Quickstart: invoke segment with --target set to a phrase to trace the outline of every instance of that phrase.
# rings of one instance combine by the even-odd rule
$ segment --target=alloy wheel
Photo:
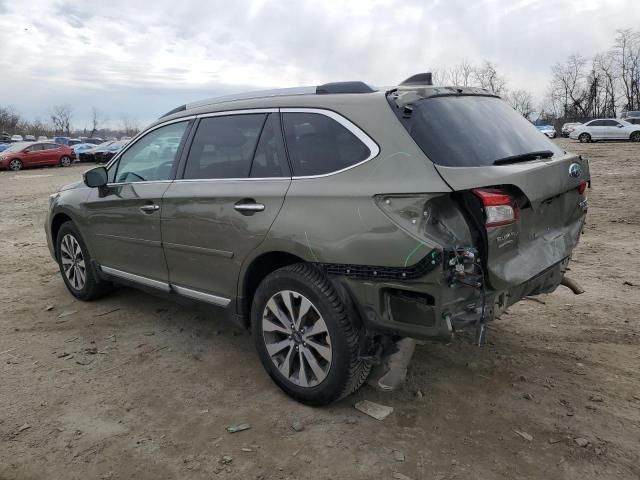
[[[60,258],[64,273],[71,286],[76,290],[82,290],[86,281],[86,267],[83,253],[79,243],[75,237],[70,234],[66,234],[62,239],[60,246]]]
[[[71,165],[71,158],[67,156],[63,156],[61,159],[61,164],[63,167],[67,167]]]
[[[285,378],[296,385],[303,387],[313,387],[321,383],[327,376],[331,367],[333,353],[328,329],[323,317],[309,299],[300,293],[289,290],[282,290],[273,295],[266,304],[262,317],[262,330],[266,349],[271,360]]]
[[[22,167],[22,163],[20,160],[16,159],[12,160],[11,160],[9,164],[9,169],[13,171],[19,171]]]

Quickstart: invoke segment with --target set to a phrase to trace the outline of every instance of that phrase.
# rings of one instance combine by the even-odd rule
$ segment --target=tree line
[[[140,132],[138,123],[126,116],[122,117],[115,128],[106,126],[110,120],[97,108],[92,106],[89,124],[80,129],[73,126],[73,107],[67,104],[61,104],[52,106],[48,113],[48,118],[44,121],[40,118],[30,121],[25,118],[12,106],[0,106],[0,133],[41,136],[46,136],[50,138],[54,136],[71,136],[76,137],[80,136],[93,137],[97,136],[103,138],[108,137],[133,136]]]

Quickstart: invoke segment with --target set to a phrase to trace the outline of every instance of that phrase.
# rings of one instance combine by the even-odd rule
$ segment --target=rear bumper
[[[453,332],[477,325],[481,321],[488,322],[498,317],[507,308],[528,296],[552,292],[560,285],[569,260],[566,258],[519,285],[504,291],[485,290],[457,284],[452,286],[447,283],[442,268],[429,275],[430,279],[417,282],[364,281],[345,277],[331,277],[335,284],[339,285],[338,290],[351,300],[358,311],[365,327],[370,332],[421,339],[432,338],[449,338]],[[439,281],[433,274],[440,276]]]

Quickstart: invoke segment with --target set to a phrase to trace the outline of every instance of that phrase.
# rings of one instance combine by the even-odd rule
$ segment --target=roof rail
[[[319,85],[316,89],[316,94],[336,94],[359,93],[371,93],[376,91],[362,81],[346,81],[344,82],[336,82]]]

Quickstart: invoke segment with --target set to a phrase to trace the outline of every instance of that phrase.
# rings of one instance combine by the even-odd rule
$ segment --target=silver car
[[[640,125],[634,125],[624,120],[616,119],[596,119],[588,122],[581,126],[576,127],[569,135],[570,138],[579,140],[582,143],[587,143],[592,141],[605,140],[628,140],[640,142]]]

